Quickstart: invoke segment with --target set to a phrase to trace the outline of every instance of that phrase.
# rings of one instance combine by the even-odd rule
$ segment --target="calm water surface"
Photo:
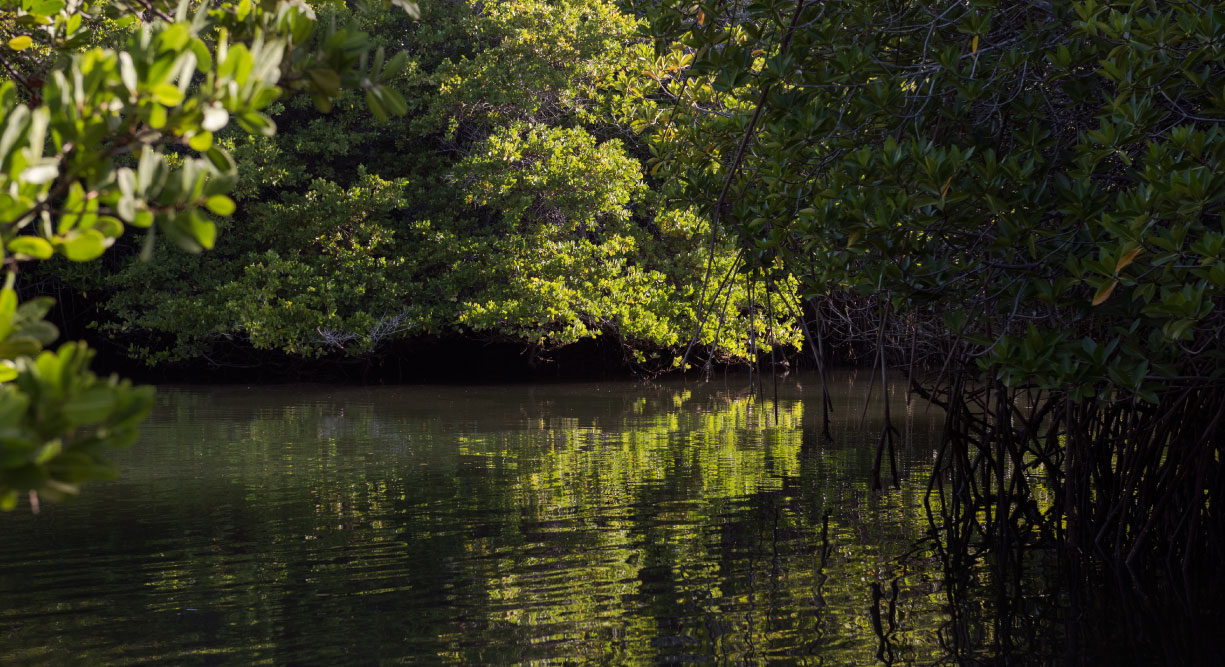
[[[927,528],[921,498],[941,420],[938,412],[894,395],[894,413],[904,441],[900,462],[903,492],[870,492],[870,468],[881,425],[879,386],[863,418],[868,376],[839,376],[832,441],[821,437],[819,390],[814,377],[783,381],[778,401],[752,399],[742,379],[698,383],[366,388],[312,386],[163,388],[141,443],[121,455],[122,480],[88,486],[82,497],[32,515],[25,509],[0,516],[0,664],[279,664],[328,665],[541,663],[874,664],[886,660],[927,664],[939,658],[946,625],[936,559],[915,546]]]

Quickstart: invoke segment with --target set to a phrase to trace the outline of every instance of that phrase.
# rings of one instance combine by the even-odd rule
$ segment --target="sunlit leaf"
[[[106,241],[101,233],[93,229],[87,229],[73,233],[70,239],[61,244],[61,250],[65,257],[71,260],[80,262],[93,260],[102,255],[106,247]]]
[[[1118,280],[1112,280],[1107,283],[1104,283],[1096,292],[1091,302],[1093,306],[1097,306],[1105,302],[1111,295],[1118,284]]]
[[[151,92],[155,99],[160,103],[169,107],[176,107],[184,101],[185,97],[183,93],[177,86],[167,83],[163,83],[154,87]]]
[[[208,131],[204,131],[194,134],[188,141],[188,145],[194,150],[201,152],[207,151],[213,144],[213,134]]]
[[[222,216],[228,216],[232,214],[236,207],[232,199],[225,195],[215,195],[208,198],[206,202],[206,206],[212,213]]]
[[[44,239],[32,236],[19,236],[8,242],[8,247],[10,251],[26,255],[36,259],[49,259],[53,254],[54,250],[50,243]]]
[[[1142,249],[1138,247],[1123,254],[1116,264],[1115,271],[1116,274],[1133,262]]]
[[[46,162],[40,164],[28,167],[21,173],[19,178],[24,181],[35,184],[45,184],[55,179],[59,174],[59,166],[57,162]]]

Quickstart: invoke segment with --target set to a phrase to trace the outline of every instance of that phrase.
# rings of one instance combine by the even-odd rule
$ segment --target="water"
[[[26,509],[0,516],[0,662],[7,664],[556,664],[763,663],[844,665],[938,661],[947,629],[938,561],[918,543],[928,528],[921,500],[942,418],[938,411],[893,395],[895,420],[903,433],[899,464],[903,491],[870,492],[870,468],[881,425],[879,386],[862,420],[867,375],[838,377],[832,443],[820,435],[820,402],[815,377],[783,381],[777,403],[752,399],[741,378],[704,383],[454,387],[339,388],[315,386],[162,388],[140,444],[121,454],[122,480],[88,486],[81,497],[31,515]]]

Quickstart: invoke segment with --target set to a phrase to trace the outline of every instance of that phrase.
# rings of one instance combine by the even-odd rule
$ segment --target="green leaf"
[[[272,120],[263,114],[255,112],[248,112],[240,114],[237,118],[237,121],[242,128],[249,133],[254,134],[259,134],[265,136],[271,136],[275,134],[276,128]]]
[[[191,39],[190,48],[192,52],[196,57],[199,69],[204,72],[211,71],[213,62],[212,56],[206,44],[200,38],[196,37]]]
[[[225,195],[218,194],[208,198],[206,202],[206,207],[213,213],[220,216],[230,216],[235,210],[236,206],[232,199]]]
[[[42,346],[47,346],[54,342],[59,336],[58,328],[52,324],[43,320],[38,320],[24,323],[19,327],[19,331],[15,336],[19,335],[22,339],[32,339],[38,342]]]
[[[116,218],[109,216],[99,216],[92,229],[97,229],[105,238],[116,238],[122,235],[123,231],[123,223]],[[136,213],[133,219],[133,224],[135,225],[141,213],[147,213],[147,211],[141,211]]]
[[[340,76],[333,70],[328,68],[314,67],[306,70],[306,75],[318,90],[329,97],[334,98],[339,96],[340,80]]]
[[[161,52],[169,51],[176,52],[182,50],[188,43],[191,38],[190,29],[186,23],[172,23],[166,27],[157,37],[161,43]]]
[[[113,388],[108,387],[97,387],[87,390],[65,402],[62,409],[63,413],[69,420],[78,425],[90,425],[105,419],[116,406],[116,399]]]
[[[167,83],[163,83],[154,87],[151,91],[151,93],[156,101],[168,107],[177,107],[184,101],[185,97],[183,93],[177,86]]]
[[[8,242],[8,249],[13,252],[26,255],[39,260],[49,259],[53,255],[54,250],[51,244],[47,241],[41,238],[32,236],[19,236]]]
[[[154,216],[153,212],[146,209],[141,209],[139,210],[135,210],[132,217],[129,221],[129,224],[138,227],[149,227],[154,221]]]
[[[47,16],[56,14],[65,9],[66,3],[62,0],[34,0],[28,8],[31,13]]]
[[[216,236],[216,226],[214,222],[203,216],[197,214],[193,211],[190,215],[191,229],[193,235],[196,241],[205,249],[211,249],[214,244]]]
[[[208,131],[203,131],[192,136],[188,141],[188,145],[194,150],[201,152],[207,151],[213,145],[213,134]]]
[[[160,129],[166,126],[168,115],[166,107],[161,104],[156,103],[152,103],[148,106],[149,112],[147,122],[152,129]]]
[[[195,254],[205,250],[195,238],[193,233],[190,229],[190,223],[187,215],[179,215],[163,223],[159,221],[159,227],[164,234],[184,251]],[[146,238],[151,257],[152,243],[152,235]]]
[[[1190,339],[1189,333],[1196,322],[1190,319],[1180,319],[1175,321],[1168,323],[1163,327],[1165,333],[1170,339],[1175,340]]]
[[[148,229],[142,244],[142,249],[139,258],[141,262],[148,262],[152,257],[155,245],[155,240],[157,227],[151,225]]]
[[[316,90],[309,90],[308,94],[316,108],[321,113],[329,113],[333,107],[333,103],[332,99]]]
[[[405,115],[408,111],[408,107],[403,97],[395,90],[386,86],[381,86],[380,90],[382,93],[382,99],[387,109],[392,115],[399,116]]]
[[[236,163],[227,151],[221,149],[215,146],[205,151],[205,156],[211,165],[220,172],[224,174],[232,174],[236,173]]]
[[[16,293],[10,286],[6,286],[0,292],[0,340],[7,339],[13,328],[13,317],[17,309],[17,298]]]
[[[393,55],[387,62],[380,76],[384,81],[391,80],[403,73],[408,63],[408,56],[406,52],[400,51]]]
[[[55,300],[49,297],[35,297],[22,302],[17,309],[17,315],[20,319],[31,320],[39,320],[46,316],[46,315],[54,305]]]
[[[373,89],[366,91],[365,97],[369,110],[380,120],[385,121],[389,119],[388,114],[382,102],[375,93]]]
[[[12,50],[20,51],[28,48],[32,45],[33,41],[29,36],[23,35],[12,38],[8,41],[8,45]]]
[[[57,438],[46,443],[39,447],[33,458],[33,462],[40,465],[44,464],[59,455],[62,451],[62,441]]]
[[[35,355],[39,353],[41,349],[40,344],[35,340],[31,338],[19,338],[0,342],[0,359],[13,359],[24,356],[27,357]]]
[[[106,246],[105,239],[101,233],[94,229],[89,229],[76,232],[66,241],[61,246],[61,251],[69,260],[81,262],[93,260],[102,255]]]

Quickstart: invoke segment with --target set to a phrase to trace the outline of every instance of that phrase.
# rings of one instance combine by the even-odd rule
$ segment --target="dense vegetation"
[[[670,207],[642,172],[640,141],[615,119],[627,102],[618,87],[649,52],[637,20],[608,2],[459,3],[425,4],[419,18],[397,10],[361,11],[320,4],[322,20],[352,26],[370,36],[371,47],[408,56],[382,77],[406,102],[403,115],[371,119],[359,89],[341,93],[323,115],[308,95],[285,98],[268,110],[278,126],[274,137],[233,128],[217,135],[242,168],[232,196],[237,206],[209,252],[192,254],[168,243],[156,245],[147,261],[137,261],[140,241],[121,241],[103,264],[54,267],[48,288],[102,303],[90,317],[133,355],[154,364],[205,359],[217,363],[258,363],[266,350],[302,358],[366,358],[395,340],[447,335],[521,343],[533,355],[585,339],[610,335],[623,345],[625,362],[646,368],[671,368],[691,336],[707,260],[708,223],[687,207]],[[706,328],[699,340],[716,360],[748,357],[747,288],[738,285],[725,319]],[[772,330],[783,344],[797,343],[798,330],[767,324],[763,315],[756,320],[762,342]],[[713,262],[721,275],[731,271],[735,252],[720,244]]]
[[[649,13],[657,48],[651,85],[641,89],[640,120],[660,167],[748,250],[751,274],[769,283],[782,268],[796,276],[816,308],[825,337],[870,346],[879,362],[906,366],[914,389],[948,408],[946,437],[930,489],[945,510],[937,526],[950,544],[987,545],[1000,563],[1022,563],[1032,547],[1058,546],[1074,566],[1100,562],[1131,578],[1153,574],[1194,598],[1218,588],[1217,565],[1225,554],[1225,366],[1225,169],[1225,68],[1225,14],[1220,3],[1078,2],[940,2],[760,0],[753,2],[666,3]],[[1036,483],[1050,484],[1056,502],[1044,510],[1035,503]],[[882,428],[877,460],[892,458],[892,428]],[[1221,607],[1210,601],[1205,617],[1220,618]]]
[[[636,138],[616,121],[625,103],[622,83],[648,51],[638,20],[610,3],[451,3],[428,7],[423,18],[414,3],[352,4],[273,2],[164,7],[144,3],[11,0],[1,21],[6,78],[0,96],[5,128],[0,155],[9,282],[0,305],[5,324],[5,428],[0,498],[10,508],[23,490],[54,497],[74,492],[79,481],[114,474],[102,455],[131,441],[150,404],[149,390],[89,373],[90,350],[79,343],[42,353],[59,335],[45,318],[53,302],[41,297],[19,305],[12,281],[21,267],[21,292],[57,296],[62,320],[82,329],[80,319],[149,364],[184,361],[257,363],[272,352],[299,358],[368,358],[389,341],[424,336],[460,336],[520,343],[534,360],[542,351],[605,335],[617,340],[629,365],[656,370],[681,365],[681,351],[696,343],[709,361],[750,358],[756,350],[798,343],[798,331],[783,318],[751,307],[766,297],[763,287],[737,284],[720,317],[696,332],[693,313],[716,306],[702,288],[702,272],[731,273],[740,259],[728,242],[704,248],[709,224],[688,207],[671,207],[643,177]]]
[[[1159,8],[1143,3],[975,3],[803,2],[776,1],[657,10],[652,23],[663,36],[652,79],[639,108],[661,166],[686,185],[690,200],[710,203],[719,192],[724,225],[752,245],[766,276],[777,262],[801,276],[807,294],[823,299],[838,291],[870,298],[877,311],[890,310],[919,332],[919,360],[942,359],[949,351],[937,344],[955,338],[974,350],[980,366],[1008,386],[1076,387],[1070,398],[1135,398],[1152,403],[1174,377],[1219,378],[1225,275],[1221,213],[1225,200],[1222,44],[1225,14],[1188,5]],[[844,334],[878,336],[874,327]]]

